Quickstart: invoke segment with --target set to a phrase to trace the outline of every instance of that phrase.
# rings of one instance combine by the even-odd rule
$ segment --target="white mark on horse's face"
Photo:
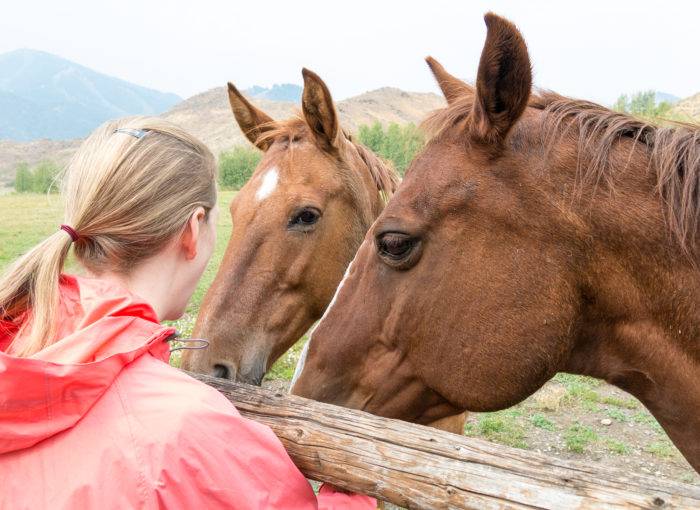
[[[310,345],[314,333],[317,328],[326,317],[335,303],[342,287],[343,287],[344,283],[348,277],[355,259],[354,257],[348,266],[342,279],[338,286],[332,299],[325,310],[321,318],[313,328],[309,336],[309,339],[305,345],[295,368],[294,375],[293,375],[289,391],[291,392],[297,380],[300,376],[303,370]],[[355,256],[356,257],[360,250],[359,248]],[[360,247],[361,249],[364,241]]]
[[[261,185],[256,192],[255,197],[257,201],[261,201],[265,199],[271,195],[277,186],[279,179],[279,172],[277,167],[272,167],[263,175]]]

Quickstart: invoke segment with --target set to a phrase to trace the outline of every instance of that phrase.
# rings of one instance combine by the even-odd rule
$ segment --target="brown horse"
[[[293,393],[386,416],[424,423],[464,410],[489,411],[505,408],[525,399],[559,371],[602,378],[634,395],[647,406],[696,470],[700,469],[700,285],[698,223],[700,212],[700,129],[696,126],[657,127],[588,102],[572,100],[550,93],[531,93],[531,68],[526,46],[518,29],[505,20],[489,13],[486,17],[488,32],[474,88],[456,79],[431,58],[427,60],[449,103],[428,121],[434,136],[410,167],[400,189],[366,235],[333,306],[312,337],[305,366],[293,389]]]
[[[185,352],[183,368],[259,385],[268,368],[302,336],[323,313],[366,232],[395,190],[399,180],[394,170],[363,146],[353,141],[340,127],[335,106],[325,83],[314,72],[303,70],[302,116],[278,123],[251,104],[233,85],[229,84],[229,100],[237,122],[250,141],[265,153],[251,178],[234,198],[230,206],[233,230],[223,261],[202,305],[195,329],[195,336],[208,338],[209,349]]]

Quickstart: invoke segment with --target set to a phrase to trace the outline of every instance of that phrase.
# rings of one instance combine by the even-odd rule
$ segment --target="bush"
[[[14,186],[16,191],[22,193],[31,192],[38,193],[57,192],[59,176],[61,170],[58,165],[50,161],[43,161],[32,169],[25,163],[22,163],[17,166]]]
[[[254,170],[260,161],[262,155],[258,150],[246,147],[240,146],[229,151],[221,153],[219,159],[219,181],[222,187],[237,190],[243,186],[251,176]]]
[[[372,126],[363,125],[359,127],[358,138],[361,143],[380,156],[392,162],[399,173],[403,175],[412,160],[424,145],[424,138],[415,125],[411,124],[401,126],[392,122],[385,130],[379,122],[375,122]]]

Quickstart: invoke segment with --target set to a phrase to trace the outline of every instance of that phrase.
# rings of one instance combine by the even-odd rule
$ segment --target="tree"
[[[360,125],[358,132],[358,138],[361,142],[361,143],[374,152],[378,153],[382,150],[382,146],[384,139],[384,135],[383,128],[380,122],[376,121],[371,127],[367,125]]]
[[[655,92],[651,90],[648,91],[640,92],[632,96],[632,97],[629,103],[629,112],[634,115],[645,117],[652,117],[656,116]]]
[[[32,190],[32,173],[30,169],[28,164],[23,162],[16,166],[16,174],[14,184],[15,191],[22,193],[28,192]]]
[[[60,167],[56,163],[49,161],[43,161],[35,167],[30,169],[28,164],[22,163],[17,166],[14,186],[16,191],[22,193],[31,192],[38,193],[57,192],[60,172]]]
[[[612,109],[619,112],[624,113],[628,112],[628,107],[629,99],[626,94],[623,94],[618,97],[612,108]]]
[[[669,102],[665,101],[656,104],[656,92],[651,90],[636,93],[629,97],[625,94],[619,96],[612,109],[619,112],[626,113],[648,120],[656,122],[668,119],[672,119],[676,117],[671,110],[672,106]]]
[[[396,123],[390,123],[386,131],[378,121],[371,126],[363,125],[358,128],[358,138],[361,143],[380,156],[392,162],[399,173],[403,175],[412,160],[424,145],[424,138],[416,126],[411,124],[401,126]]]
[[[58,179],[60,171],[60,167],[51,161],[42,161],[33,169],[32,182],[32,191],[39,193],[45,193],[53,191],[58,191]]]

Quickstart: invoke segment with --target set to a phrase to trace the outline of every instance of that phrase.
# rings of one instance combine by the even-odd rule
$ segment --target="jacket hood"
[[[141,355],[149,353],[165,362],[169,359],[169,346],[166,341],[176,330],[160,325],[153,309],[141,299],[122,288],[101,280],[62,275],[60,285],[59,328],[58,341],[30,357],[20,358],[5,352],[17,333],[18,324],[0,320],[0,454],[29,447],[72,426],[79,421],[111,385],[122,369]]]

